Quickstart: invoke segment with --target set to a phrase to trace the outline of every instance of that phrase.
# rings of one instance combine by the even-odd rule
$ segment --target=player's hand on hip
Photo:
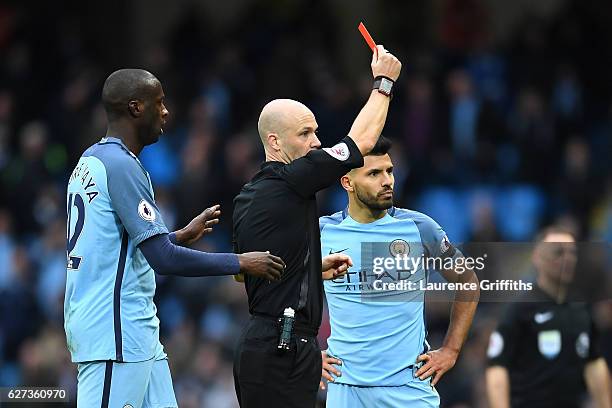
[[[238,254],[241,273],[246,273],[254,277],[270,280],[280,280],[283,272],[286,266],[283,260],[279,257],[273,255],[268,252],[248,252],[250,253]]]
[[[377,52],[373,53],[371,65],[373,77],[384,76],[394,81],[399,77],[402,65],[400,61],[395,56],[385,49],[383,45],[377,45]]]
[[[347,273],[349,267],[353,266],[353,263],[351,259],[348,255],[340,253],[335,253],[323,257],[322,262],[322,276],[323,280],[328,280],[343,276]]]
[[[417,361],[418,362],[424,361],[426,363],[417,370],[416,376],[423,380],[433,376],[431,384],[432,386],[436,385],[443,375],[455,365],[458,354],[456,351],[443,347],[439,348],[441,349],[434,350],[418,356]]]
[[[204,235],[212,232],[214,225],[218,224],[221,213],[219,204],[206,208],[206,209],[192,220],[189,224],[178,232],[177,233],[177,241],[182,244],[189,245],[197,241]]]
[[[334,365],[342,366],[342,362],[339,359],[329,356],[325,350],[321,351],[322,363],[322,379],[320,382],[320,389],[325,389],[325,382],[322,380],[326,380],[329,382],[334,382],[334,378],[331,374],[333,373],[336,377],[340,377],[342,375],[340,371]]]

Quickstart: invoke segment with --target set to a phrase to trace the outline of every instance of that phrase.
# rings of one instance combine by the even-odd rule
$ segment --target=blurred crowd
[[[612,7],[603,1],[597,8],[577,1],[562,1],[545,15],[525,13],[502,41],[491,34],[496,21],[483,0],[443,0],[436,2],[392,2],[398,14],[428,14],[419,27],[405,28],[402,19],[379,10],[380,24],[369,25],[370,31],[402,60],[404,68],[395,93],[384,134],[394,141],[396,205],[420,210],[438,220],[453,241],[529,241],[541,226],[557,221],[573,228],[581,241],[612,241],[612,77],[609,72]],[[203,209],[218,202],[222,207],[221,223],[196,246],[207,251],[231,251],[232,199],[257,170],[264,156],[255,127],[261,107],[272,98],[288,97],[302,101],[315,112],[323,145],[330,145],[345,136],[371,88],[368,50],[356,31],[342,37],[334,28],[342,17],[326,2],[296,2],[286,9],[274,2],[247,2],[232,29],[215,35],[188,6],[159,42],[150,45],[133,64],[152,71],[163,84],[171,117],[160,142],[144,149],[140,159],[151,174],[158,204],[170,230],[182,227]],[[83,150],[105,134],[105,117],[99,95],[105,76],[127,64],[104,49],[125,45],[104,42],[105,33],[93,33],[79,17],[79,9],[34,11],[25,4],[8,2],[0,4],[0,385],[57,385],[75,391],[76,368],[70,363],[63,332],[63,302],[66,268],[65,190],[67,179]],[[228,278],[187,279],[159,277],[156,299],[164,344],[169,357],[180,407],[235,407],[231,368],[233,346],[248,315],[243,287]],[[455,370],[439,385],[443,407],[484,407],[483,372],[486,344],[500,305],[486,304],[479,308],[471,335]],[[448,305],[437,303],[428,309],[431,344],[439,346],[448,321]],[[339,185],[320,194],[320,214],[335,212],[347,204]],[[612,341],[612,303],[598,305],[598,321]],[[346,37],[359,44],[350,64],[340,60]],[[326,317],[319,336],[323,347],[330,328]]]

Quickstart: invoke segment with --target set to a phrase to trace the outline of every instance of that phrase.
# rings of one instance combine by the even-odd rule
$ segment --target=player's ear
[[[343,188],[348,192],[352,192],[354,191],[354,187],[353,186],[352,181],[349,176],[349,173],[348,173],[341,177],[340,181]]]
[[[281,143],[279,135],[275,133],[269,133],[267,136],[268,145],[274,150],[276,151],[280,151],[281,149]]]
[[[132,117],[137,118],[141,116],[144,107],[143,106],[141,102],[137,100],[132,100],[128,102],[128,109]]]

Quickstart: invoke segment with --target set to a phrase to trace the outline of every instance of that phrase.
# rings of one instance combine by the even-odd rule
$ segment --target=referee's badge
[[[404,240],[400,239],[396,239],[390,243],[389,248],[390,253],[393,257],[407,255],[409,254],[410,250],[409,244]]]
[[[347,160],[350,154],[348,146],[343,142],[337,144],[330,148],[323,148],[322,150],[324,151],[333,157],[338,160],[343,161]]]
[[[549,359],[553,359],[557,357],[561,350],[561,335],[560,331],[556,330],[548,330],[546,331],[541,331],[538,335],[538,348],[540,352],[545,358]]]
[[[156,218],[156,214],[154,209],[153,206],[143,199],[144,200],[141,200],[138,206],[138,213],[140,217],[146,221],[153,222]]]
[[[487,352],[487,357],[492,359],[498,357],[502,353],[504,346],[504,341],[502,336],[499,332],[495,331],[490,335],[490,337]]]
[[[590,344],[590,340],[589,335],[585,332],[581,332],[576,341],[576,352],[578,356],[582,358],[586,358],[588,356]]]

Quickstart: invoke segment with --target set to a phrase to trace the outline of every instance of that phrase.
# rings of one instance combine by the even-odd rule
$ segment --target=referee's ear
[[[280,151],[281,149],[280,143],[281,143],[280,139],[278,134],[274,133],[268,133],[267,136],[267,140],[268,144],[272,150],[276,151]]]
[[[348,173],[341,177],[340,181],[343,188],[348,192],[352,192],[354,191],[354,187],[351,179],[349,176],[350,173]]]

